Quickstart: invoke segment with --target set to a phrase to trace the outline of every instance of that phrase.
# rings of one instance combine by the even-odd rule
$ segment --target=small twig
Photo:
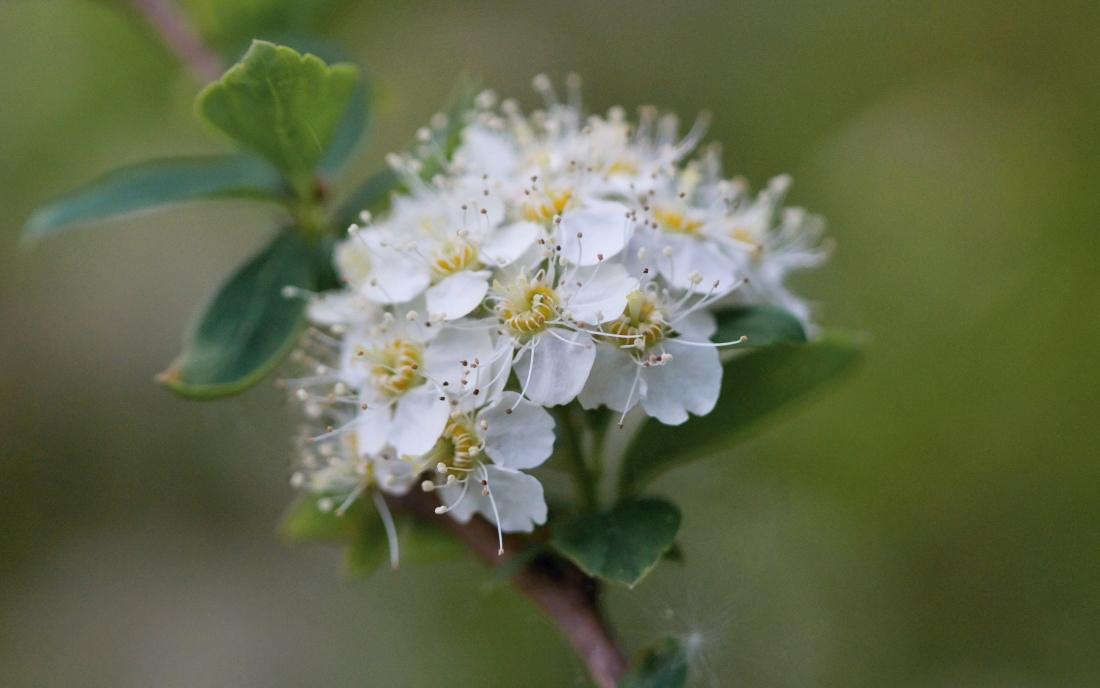
[[[174,54],[193,74],[202,83],[217,80],[225,69],[222,60],[204,45],[197,33],[177,7],[167,0],[116,0],[124,7],[132,12],[155,33],[168,50]]]
[[[616,642],[600,612],[597,598],[598,584],[570,563],[556,560],[551,564],[537,560],[531,565],[520,569],[510,580],[511,584],[539,607],[559,629],[584,663],[598,688],[614,688],[628,666],[627,658]],[[525,546],[527,539],[515,536],[505,536],[505,554],[498,557],[497,530],[486,521],[476,518],[465,524],[448,517],[441,518],[433,512],[438,503],[433,496],[414,490],[405,496],[387,498],[394,507],[424,518],[431,518],[467,546],[480,558],[493,567],[501,566]]]

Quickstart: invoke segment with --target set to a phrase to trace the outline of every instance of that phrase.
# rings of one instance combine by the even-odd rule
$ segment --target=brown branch
[[[222,60],[205,46],[198,35],[178,8],[168,0],[117,0],[125,8],[129,9],[140,21],[148,26],[170,52],[174,54],[192,73],[201,83],[217,80],[225,69]]]
[[[509,582],[543,611],[558,628],[584,663],[598,688],[615,688],[618,680],[626,671],[628,663],[601,614],[597,598],[598,584],[572,564],[558,559],[542,558],[518,570]],[[493,568],[505,565],[530,541],[526,538],[506,535],[504,542],[505,554],[498,555],[497,533],[493,526],[478,517],[463,525],[452,518],[441,518],[433,512],[438,503],[433,496],[414,490],[405,496],[388,498],[392,506],[424,518],[431,518],[467,546],[479,557]]]

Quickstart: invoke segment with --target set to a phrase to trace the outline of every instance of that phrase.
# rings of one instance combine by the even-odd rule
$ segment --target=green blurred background
[[[723,141],[728,170],[761,185],[778,172],[795,175],[791,201],[826,216],[837,250],[826,268],[797,280],[802,292],[820,303],[823,322],[869,333],[872,353],[857,376],[729,454],[679,469],[654,486],[683,505],[686,566],[664,565],[633,592],[611,591],[607,602],[632,649],[664,633],[700,634],[696,686],[1062,687],[1100,685],[1099,273],[1100,7],[1094,2],[744,0],[739,2],[349,2],[274,0],[187,0],[188,10],[216,44],[314,25],[367,65],[382,96],[358,173],[378,168],[383,152],[404,149],[465,73],[532,106],[531,75],[581,72],[589,110],[654,103],[690,117],[703,108],[714,114],[711,140]],[[151,380],[174,355],[191,314],[230,270],[264,242],[273,220],[257,205],[190,206],[119,221],[19,250],[18,228],[36,204],[123,163],[216,149],[217,141],[190,117],[196,85],[140,27],[107,2],[66,0],[0,1],[0,651],[0,686],[213,686],[584,686],[584,672],[551,627],[510,589],[485,590],[483,571],[472,559],[342,580],[335,548],[285,546],[273,528],[289,499],[295,411],[269,383],[230,401],[202,405],[178,400]]]

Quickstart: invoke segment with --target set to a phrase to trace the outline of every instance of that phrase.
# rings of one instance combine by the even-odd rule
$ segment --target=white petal
[[[600,255],[606,260],[616,255],[623,249],[633,231],[633,222],[627,218],[628,208],[620,203],[609,201],[592,201],[579,208],[563,212],[559,237],[562,248],[561,254],[574,264],[593,265],[600,261]],[[578,238],[576,233],[581,233],[582,237]]]
[[[647,383],[647,392],[641,403],[648,414],[669,425],[679,425],[688,419],[688,412],[704,416],[714,408],[721,387],[722,369],[716,348],[709,346],[691,346],[672,339],[663,344],[664,350],[673,355],[673,360],[666,364],[643,369],[643,376]]]
[[[638,281],[627,273],[626,268],[617,263],[606,263],[595,267],[578,269],[571,278],[575,288],[568,300],[567,307],[575,321],[591,324],[597,324],[617,318],[624,312],[627,304],[627,295],[638,287]],[[575,282],[581,282],[581,287],[575,287]]]
[[[538,224],[531,222],[519,222],[495,229],[482,243],[480,247],[480,257],[483,263],[496,266],[506,265],[515,261],[534,243],[540,229]]]
[[[484,329],[461,329],[445,327],[438,329],[438,334],[425,349],[423,363],[425,376],[441,384],[445,381],[452,391],[458,391],[464,368],[461,361],[465,360],[468,364],[476,361],[491,361],[493,346],[489,332]],[[488,367],[479,366],[468,378],[469,386],[475,387],[488,380]],[[462,321],[466,325],[477,327],[478,321]]]
[[[719,281],[719,287],[732,285],[737,279],[738,262],[730,258],[717,243],[692,236],[678,236],[665,233],[656,241],[660,245],[654,258],[660,271],[669,281],[672,286],[678,289],[687,289],[699,293],[706,293],[712,290],[714,281]],[[693,272],[697,272],[703,279],[695,284],[691,280]],[[663,256],[663,251],[666,246],[672,249],[669,257]]]
[[[515,150],[506,137],[479,126],[469,126],[464,129],[462,134],[463,142],[455,155],[472,168],[480,172],[494,176],[499,176],[512,173],[517,160]]]
[[[541,464],[552,454],[554,442],[554,420],[545,409],[520,398],[515,392],[505,392],[497,404],[479,414],[478,419],[486,422],[485,441],[485,451],[496,465],[517,469],[531,469]]]
[[[379,306],[356,293],[347,291],[329,291],[319,295],[310,301],[307,310],[307,317],[311,323],[323,325],[332,325],[362,322],[371,319],[379,310]]]
[[[704,308],[692,312],[685,316],[676,318],[674,324],[674,329],[689,341],[708,341],[717,329],[716,320],[712,312]]]
[[[339,245],[335,252],[334,260],[341,274],[357,287],[365,297],[379,303],[403,303],[416,297],[430,284],[430,278],[426,266],[387,244],[384,236],[379,232],[364,232]]]
[[[449,404],[439,399],[439,394],[431,384],[427,383],[408,392],[398,400],[395,406],[389,440],[400,455],[419,456],[430,450],[443,432],[449,413]]]
[[[541,483],[533,476],[508,468],[493,466],[486,466],[487,478],[499,515],[499,524],[504,532],[531,532],[535,526],[545,523],[547,516],[547,508]],[[478,492],[476,496],[479,501],[478,510],[492,522],[497,522],[488,497],[484,497]]]
[[[360,455],[374,454],[380,452],[388,443],[388,438],[392,415],[392,411],[387,408],[371,408],[360,412],[355,419],[355,427],[357,446]]]
[[[586,333],[554,328],[553,332],[545,331],[515,360],[515,371],[523,392],[526,397],[537,404],[551,406],[568,403],[579,393],[588,377],[596,354],[594,344]]]
[[[377,459],[373,462],[374,474],[378,484],[383,490],[392,494],[406,494],[420,475],[417,465],[413,462],[395,458],[389,459]]]
[[[444,278],[426,291],[426,304],[429,314],[442,314],[445,320],[453,320],[466,315],[475,309],[481,302],[488,290],[488,278],[490,273],[486,271],[461,271]]]
[[[496,514],[500,517],[499,524],[503,532],[529,532],[546,521],[547,509],[542,486],[537,479],[527,474],[508,468],[490,465],[483,467],[492,497],[481,495],[481,488],[476,479],[481,477],[481,470],[475,472],[470,486],[463,498],[461,485],[438,489],[443,503],[452,508],[449,512],[453,517],[462,522],[468,521],[474,512],[479,513],[492,523],[497,523]],[[493,500],[497,506],[494,513]]]
[[[590,376],[578,398],[583,408],[590,409],[604,405],[618,412],[625,412],[637,404],[646,391],[646,382],[639,377],[641,368],[629,354],[611,344],[599,344],[594,364]]]

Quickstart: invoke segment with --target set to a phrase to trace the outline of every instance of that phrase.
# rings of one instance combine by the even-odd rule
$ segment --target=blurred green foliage
[[[186,5],[213,43],[228,53],[256,32],[318,27],[366,64],[385,96],[371,141],[351,178],[367,178],[387,151],[404,149],[466,71],[532,107],[531,75],[581,72],[590,109],[655,102],[689,117],[704,107],[715,115],[711,139],[724,143],[728,168],[760,186],[773,173],[794,174],[793,201],[825,216],[837,248],[828,266],[799,280],[799,289],[821,303],[823,322],[869,333],[872,353],[859,375],[735,452],[679,469],[653,485],[682,507],[684,566],[661,566],[635,589],[607,600],[631,648],[662,634],[694,634],[690,659],[703,686],[1088,686],[1100,680],[1100,464],[1097,453],[1100,368],[1095,361],[1099,197],[1090,189],[1100,170],[1100,71],[1095,49],[1100,7],[1083,2],[913,0],[909,2],[724,2],[384,3],[194,0]],[[541,618],[505,587],[483,593],[484,572],[469,559],[341,583],[336,550],[288,548],[274,532],[288,501],[294,416],[276,389],[261,387],[236,400],[201,407],[168,396],[151,378],[176,351],[191,312],[235,266],[269,240],[270,218],[256,217],[255,207],[183,208],[16,250],[18,227],[43,200],[125,163],[213,150],[189,109],[198,88],[133,22],[104,2],[0,3],[0,221],[0,429],[0,684],[18,686],[418,686],[444,679],[451,685],[570,685],[584,674]]]

